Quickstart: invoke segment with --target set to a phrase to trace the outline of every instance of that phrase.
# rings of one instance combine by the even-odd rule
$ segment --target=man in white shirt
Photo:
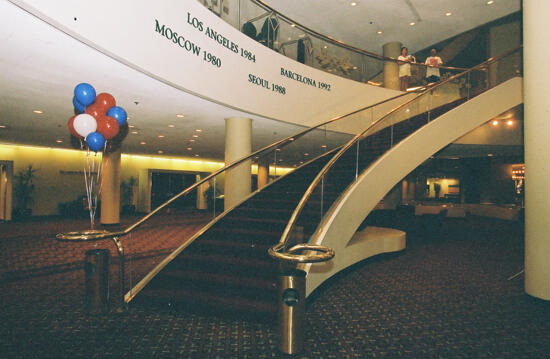
[[[438,67],[443,64],[442,59],[436,55],[436,49],[432,47],[431,52],[431,56],[426,59],[425,64],[429,66],[426,69],[426,76],[428,83],[432,83],[440,81],[440,71]]]

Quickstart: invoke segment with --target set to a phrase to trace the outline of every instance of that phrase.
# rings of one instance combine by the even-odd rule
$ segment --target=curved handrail
[[[287,16],[279,12],[262,1],[260,0],[249,0],[252,2],[261,7],[266,11],[274,13],[279,17],[294,25],[304,31],[314,36],[337,46],[345,48],[352,51],[378,60],[394,62],[402,64],[403,62],[391,57],[387,57],[382,55],[347,44],[339,40],[334,39],[333,37],[322,34],[299,23]],[[416,63],[413,65],[423,67],[433,67],[453,71],[466,71],[469,69],[460,67],[446,66],[442,65],[438,66],[427,65],[423,63]]]
[[[416,96],[412,99],[398,106],[390,111],[379,119],[373,122],[364,130],[356,135],[333,156],[319,172],[305,192],[290,218],[278,244],[270,248],[268,252],[273,258],[294,262],[302,262],[299,257],[290,251],[285,253],[280,252],[286,247],[289,240],[291,231],[295,224],[299,215],[315,189],[327,173],[341,156],[358,141],[370,130],[387,119],[393,114],[430,92],[423,92]],[[431,87],[431,91],[436,89],[458,78],[468,74],[476,70],[483,69],[501,59],[521,50],[524,46],[520,46],[495,57],[492,57],[482,63],[471,68],[459,74],[454,75],[443,81]]]
[[[408,95],[411,92],[403,93],[376,103],[359,109],[347,114],[338,116],[312,127],[306,129],[298,133],[275,142],[262,148],[227,165],[212,173],[183,190],[162,204],[133,224],[121,231],[111,232],[102,230],[100,231],[92,231],[60,233],[56,235],[56,239],[67,241],[91,241],[125,236],[129,234],[157,213],[181,197],[186,195],[201,185],[207,182],[221,173],[228,170],[269,150],[292,142],[310,132],[314,130],[369,109]]]

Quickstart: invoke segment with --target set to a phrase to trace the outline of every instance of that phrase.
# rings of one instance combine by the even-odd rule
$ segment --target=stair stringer
[[[356,233],[358,227],[370,212],[392,187],[424,161],[450,143],[491,119],[523,102],[523,79],[517,76],[479,95],[449,111],[413,133],[383,155],[361,173],[355,182],[347,188],[346,193],[342,194],[327,213],[309,244],[317,244],[333,248],[336,254],[330,262],[303,265],[299,267],[307,273],[306,288],[306,295],[311,294],[313,290],[330,277],[355,263],[378,254],[403,250],[405,246],[405,237],[397,231],[387,233],[391,235],[369,234],[365,231]]]

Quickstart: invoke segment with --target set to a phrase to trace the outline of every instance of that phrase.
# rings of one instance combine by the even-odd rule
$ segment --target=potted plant
[[[37,178],[35,174],[38,170],[29,165],[26,169],[20,171],[15,175],[14,184],[15,205],[14,212],[14,217],[23,218],[30,217],[32,213],[32,209],[31,207],[34,202],[33,196],[35,188],[34,180]]]

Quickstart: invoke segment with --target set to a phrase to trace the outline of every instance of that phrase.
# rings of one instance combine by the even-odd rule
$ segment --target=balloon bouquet
[[[102,161],[96,165],[98,151],[106,152],[108,143],[119,135],[123,126],[126,128],[127,113],[123,108],[116,106],[116,102],[113,96],[108,93],[101,93],[96,96],[96,91],[89,83],[80,83],[75,87],[74,92],[73,103],[76,115],[71,117],[68,122],[68,127],[72,135],[79,139],[81,149],[86,149],[86,163],[84,169],[84,177],[86,190],[87,204],[90,215],[91,229],[93,230],[98,198],[101,192],[101,177]]]

